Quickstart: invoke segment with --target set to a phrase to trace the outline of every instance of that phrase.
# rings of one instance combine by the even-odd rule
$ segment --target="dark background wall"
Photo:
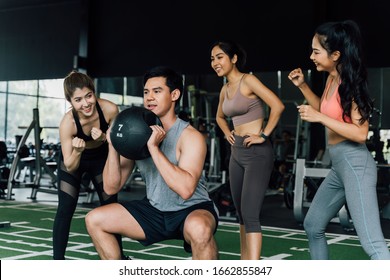
[[[147,68],[159,64],[169,65],[186,74],[201,75],[211,73],[209,47],[214,40],[226,38],[240,42],[248,52],[248,70],[255,72],[290,70],[295,67],[312,68],[309,58],[311,39],[316,26],[323,21],[353,19],[359,23],[364,37],[367,63],[368,67],[390,67],[389,49],[390,19],[389,12],[390,2],[383,0],[359,1],[347,0],[255,1],[244,0],[238,1],[215,0],[211,1],[177,0],[154,1],[84,0],[0,0],[0,80],[13,80],[59,78],[63,77],[74,67],[74,55],[86,56],[86,60],[78,59],[78,65],[85,68],[92,77],[141,76]]]

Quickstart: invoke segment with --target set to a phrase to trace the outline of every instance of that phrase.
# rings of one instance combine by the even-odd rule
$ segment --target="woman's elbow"
[[[357,135],[356,139],[354,140],[358,143],[359,143],[363,144],[366,143],[367,139],[367,138],[366,134],[361,134],[363,135]]]
[[[358,128],[355,133],[350,133],[354,135],[354,140],[355,142],[363,144],[366,143],[367,139],[368,131],[369,129],[368,124],[364,124],[363,126],[358,127]]]
[[[285,109],[285,105],[283,103],[279,103],[281,104],[278,104],[278,106],[275,106],[271,108],[271,113],[274,113],[276,115],[281,116],[283,112]]]
[[[285,106],[282,102],[279,107],[279,113],[282,114],[285,109]]]

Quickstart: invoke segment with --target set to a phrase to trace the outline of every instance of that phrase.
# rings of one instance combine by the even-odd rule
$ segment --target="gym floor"
[[[57,197],[56,193],[38,192],[34,200],[30,199],[32,188],[13,188],[12,200],[0,199],[1,222],[10,221],[11,226],[0,228],[0,260],[52,260],[52,222],[56,211]],[[307,239],[302,227],[294,218],[293,211],[285,206],[283,193],[270,189],[267,194],[261,216],[264,241],[262,253],[262,260],[309,260]],[[91,201],[85,194],[79,197],[78,207],[72,221],[72,227],[66,255],[66,259],[77,260],[100,260],[86,230],[84,219],[89,210],[98,205],[96,194]],[[183,242],[178,240],[170,240],[145,247],[135,241],[128,238],[123,238],[125,254],[130,256],[133,260],[182,260],[191,259],[191,255],[183,251]],[[327,236],[330,247],[330,259],[335,260],[368,260],[367,256],[362,249],[355,232],[343,230],[340,223],[331,223],[327,230]],[[223,216],[215,236],[219,247],[219,260],[239,260],[239,236],[238,223],[232,217]],[[145,194],[145,188],[141,181],[136,181],[119,194],[120,200],[130,200],[142,198]],[[390,219],[382,219],[383,230],[386,240],[390,246]]]
[[[290,229],[303,230],[302,224],[295,219],[293,209],[287,208],[284,199],[283,193],[277,190],[269,189],[265,199],[263,208],[261,214],[261,221],[264,226],[283,228]],[[14,188],[12,192],[12,200],[19,202],[30,202],[53,205],[57,206],[57,195],[52,193],[38,192],[34,200],[31,199],[31,188]],[[130,200],[139,199],[145,196],[145,188],[141,181],[134,180],[135,183],[130,185],[119,193],[119,199],[125,201]],[[331,222],[327,229],[327,233],[333,233],[351,235],[356,235],[355,231],[343,228],[341,224],[337,222]],[[85,208],[93,208],[99,205],[97,195],[93,195],[92,203],[87,203],[88,199],[85,193],[79,197],[79,206]],[[381,221],[383,234],[386,239],[390,239],[390,218],[386,217],[381,213]],[[378,201],[381,211],[390,201],[390,194],[378,193]],[[223,215],[221,220],[236,223],[236,219]],[[7,217],[2,217],[3,219]]]

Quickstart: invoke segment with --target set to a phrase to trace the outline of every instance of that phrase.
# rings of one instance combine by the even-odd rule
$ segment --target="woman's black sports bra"
[[[76,135],[77,137],[82,139],[85,141],[90,141],[94,139],[89,135],[87,135],[83,132],[78,116],[76,112],[72,110],[73,115],[76,125],[77,129],[77,133]],[[109,125],[106,121],[103,113],[98,102],[96,102],[96,108],[98,112],[100,125],[100,130],[101,128],[102,132],[106,133],[107,129],[108,129]]]

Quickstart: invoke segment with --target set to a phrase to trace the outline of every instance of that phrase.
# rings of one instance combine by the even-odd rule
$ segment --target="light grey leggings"
[[[381,228],[376,189],[377,177],[377,170],[375,161],[365,145],[349,141],[345,141],[338,144],[329,146],[330,157],[332,162],[332,167],[329,173],[320,186],[310,206],[304,221],[304,226],[309,242],[310,253],[312,259],[329,259],[328,248],[325,233],[326,228],[328,224],[346,202],[355,228],[363,249],[371,259],[390,259],[390,253],[385,241]]]

